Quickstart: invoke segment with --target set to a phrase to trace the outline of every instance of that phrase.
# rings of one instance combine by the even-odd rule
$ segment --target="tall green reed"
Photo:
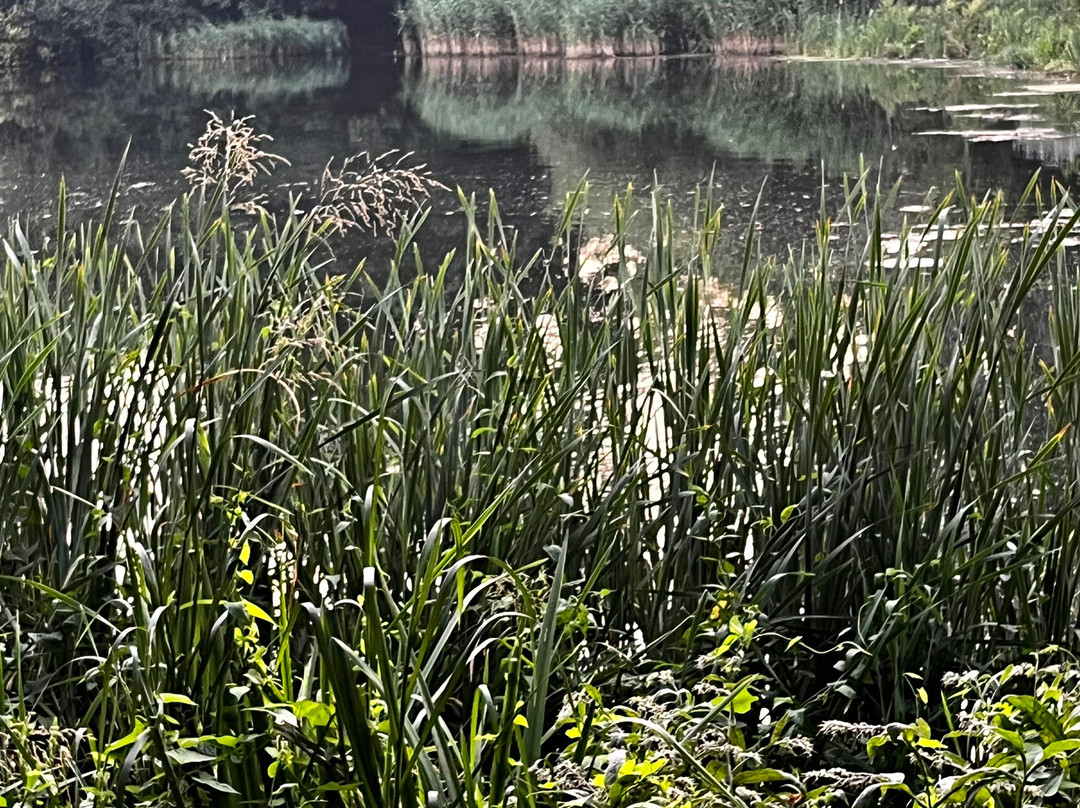
[[[80,732],[53,789],[70,799],[93,793],[118,804],[469,805],[540,802],[534,768],[549,754],[556,716],[568,693],[616,693],[624,676],[702,652],[707,611],[723,601],[761,611],[758,667],[811,710],[900,718],[913,712],[906,673],[932,677],[949,664],[984,663],[1050,643],[1074,646],[1077,559],[1075,554],[1077,305],[1063,245],[1077,220],[1058,199],[1037,226],[1009,216],[1000,199],[971,200],[959,186],[923,220],[886,234],[889,195],[863,176],[850,183],[834,220],[824,205],[816,241],[780,260],[760,254],[751,226],[734,260],[720,205],[703,193],[694,238],[680,236],[672,207],[655,195],[647,260],[634,276],[627,236],[633,198],[615,200],[611,286],[577,281],[584,188],[569,198],[549,252],[521,257],[495,200],[461,199],[468,230],[460,251],[429,265],[414,244],[424,213],[405,223],[384,281],[328,264],[325,226],[300,213],[238,220],[221,188],[183,199],[149,230],[116,221],[116,189],[98,227],[69,228],[61,189],[56,235],[46,241],[15,224],[4,244],[0,315],[0,546],[3,721],[46,720]]]
[[[447,36],[504,38],[517,41],[519,45],[536,38],[558,40],[564,45],[610,43],[621,38],[628,40],[655,40],[667,52],[704,52],[728,38],[746,35],[772,37],[791,30],[795,22],[795,13],[789,3],[753,0],[694,0],[690,2],[674,2],[670,0],[632,0],[625,2],[610,0],[561,0],[542,4],[528,3],[521,0],[409,0],[399,12],[404,26],[415,29],[421,38]]]

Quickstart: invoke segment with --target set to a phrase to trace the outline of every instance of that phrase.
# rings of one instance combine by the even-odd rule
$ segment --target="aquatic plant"
[[[259,17],[236,22],[218,23],[204,23],[181,27],[153,37],[150,44],[150,55],[156,59],[186,61],[218,61],[240,59],[262,59],[309,55],[335,56],[345,53],[348,48],[348,37],[345,25],[337,21],[310,20],[298,18],[275,19]]]
[[[715,48],[762,53],[774,47],[773,39],[795,22],[797,4],[785,0],[694,0],[688,3],[671,0],[561,0],[549,3],[528,3],[521,0],[408,0],[400,13],[403,27],[418,39],[422,51],[429,55],[485,53],[493,46],[489,40],[500,40],[500,52],[576,56],[651,55],[711,51]]]
[[[1033,3],[1016,0],[988,3],[981,0],[954,0],[933,4],[914,4],[896,0],[888,0],[864,16],[819,13],[807,15],[793,38],[794,47],[806,54],[849,57],[932,58],[975,59],[1031,69],[1075,70],[1080,63],[1080,19],[1074,6],[1038,1]]]
[[[209,183],[147,227],[117,220],[119,181],[96,227],[69,227],[63,188],[48,237],[14,222],[3,242],[0,292],[0,798],[24,804],[446,806],[609,804],[822,805],[858,787],[939,793],[952,787],[920,754],[983,779],[986,754],[1002,772],[995,793],[1053,806],[1055,765],[1073,782],[1075,675],[1064,660],[1061,686],[1033,688],[1022,715],[984,679],[953,759],[938,750],[963,691],[944,672],[1003,664],[1052,643],[1075,647],[1080,561],[1075,545],[1080,468],[1074,423],[1080,411],[1080,294],[1064,255],[1079,218],[1066,197],[1028,200],[1041,215],[955,190],[895,233],[882,225],[892,195],[862,175],[850,180],[835,211],[823,202],[815,241],[778,259],[761,253],[753,224],[733,249],[718,202],[703,192],[692,237],[677,237],[673,207],[658,194],[647,207],[652,242],[627,243],[633,199],[615,201],[612,233],[581,232],[587,189],[572,193],[547,251],[522,256],[495,200],[460,199],[468,224],[458,253],[431,260],[414,247],[424,211],[405,221],[384,280],[333,263],[329,231],[299,198],[278,216],[236,214],[229,183]],[[581,264],[600,256],[605,279],[580,282]]]

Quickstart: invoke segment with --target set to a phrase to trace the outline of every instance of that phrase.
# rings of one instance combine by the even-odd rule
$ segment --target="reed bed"
[[[655,56],[664,53],[713,52],[766,53],[776,51],[781,36],[796,19],[793,6],[781,0],[689,0],[630,0],[562,0],[534,4],[519,0],[408,0],[400,13],[407,43],[412,43],[427,56],[521,54],[539,56],[595,57],[600,56]]]
[[[961,187],[897,233],[883,231],[889,193],[859,177],[838,210],[822,209],[816,241],[777,260],[759,252],[751,226],[733,251],[717,201],[701,195],[694,239],[678,238],[670,204],[652,199],[652,244],[626,244],[633,199],[615,200],[615,232],[596,242],[576,226],[588,191],[572,194],[549,253],[521,257],[494,201],[461,200],[469,227],[456,255],[424,257],[412,246],[424,212],[402,224],[395,257],[381,283],[330,261],[327,229],[296,200],[287,215],[238,218],[225,186],[207,185],[148,228],[116,221],[117,189],[97,226],[70,227],[61,189],[55,234],[37,237],[16,222],[4,239],[0,294],[0,795],[8,804],[199,806],[784,805],[891,791],[906,804],[932,805],[952,767],[967,765],[964,794],[1021,795],[1031,779],[1077,765],[1071,725],[1041,730],[1004,702],[1003,681],[977,673],[1053,644],[1076,649],[1080,461],[1073,423],[1080,412],[1080,296],[1064,244],[1080,217],[1062,200],[1028,200],[1048,210],[1038,224],[1010,216],[999,198],[971,199]],[[1035,682],[1059,675],[1047,715],[1075,705],[1074,674],[1039,666]],[[1023,731],[1048,750],[1018,778],[1009,772]],[[993,720],[1020,739],[980,730]],[[993,779],[979,761],[1000,752]]]
[[[171,61],[217,61],[275,59],[287,57],[317,55],[331,57],[344,55],[348,49],[348,33],[342,22],[296,18],[274,19],[267,17],[254,17],[239,22],[223,23],[206,23],[157,35],[150,44],[150,52],[153,58]]]

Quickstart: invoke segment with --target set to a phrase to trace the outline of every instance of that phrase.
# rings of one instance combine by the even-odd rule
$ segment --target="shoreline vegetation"
[[[220,61],[278,59],[302,56],[340,56],[348,52],[349,40],[346,25],[338,21],[291,18],[284,19],[257,18],[225,23],[205,23],[188,28],[152,36],[143,51],[149,59],[164,61]]]
[[[11,223],[0,261],[0,801],[7,805],[268,808],[780,808],[784,806],[1072,806],[1080,781],[1080,671],[1075,658],[1080,599],[1080,293],[1070,260],[1080,215],[1066,194],[1041,195],[1036,179],[1016,209],[956,186],[887,230],[898,188],[878,187],[868,172],[847,178],[837,206],[822,201],[813,238],[779,258],[761,251],[756,223],[727,234],[722,201],[703,189],[692,202],[696,225],[685,233],[659,192],[641,207],[629,192],[613,201],[614,232],[582,232],[588,187],[570,193],[547,250],[523,256],[495,201],[458,196],[468,223],[457,252],[424,256],[416,245],[428,194],[446,191],[404,157],[328,169],[321,195],[268,214],[256,178],[283,162],[249,120],[213,120],[190,154],[193,190],[146,227],[122,217],[119,176],[96,225],[71,226],[62,185],[51,237]],[[335,232],[374,225],[398,245],[382,282],[333,258]],[[627,226],[638,213],[653,223],[649,242],[629,243]]]
[[[569,58],[636,57],[713,52],[732,55],[764,55],[778,53],[793,20],[795,5],[787,0],[756,2],[749,0],[634,0],[625,3],[614,0],[559,0],[548,3],[530,3],[523,0],[472,0],[462,3],[451,0],[407,0],[400,12],[403,51],[408,55],[443,56],[502,56],[506,55]]]
[[[286,57],[318,55],[339,56],[347,51],[347,32],[339,0],[141,0],[137,4],[107,0],[15,0],[0,11],[0,69],[13,73],[36,68],[52,69],[181,60],[222,61],[248,59],[276,60]]]
[[[1028,69],[1076,72],[1080,67],[1080,9],[1045,0],[942,0],[932,3],[813,0],[549,0],[403,0],[397,9],[400,49],[405,56],[447,57],[616,58],[712,53],[724,56],[791,55],[838,58],[964,59]],[[350,16],[340,0],[186,0],[176,3],[148,0],[155,7],[136,12],[133,5],[96,0],[18,0],[0,13],[0,66],[12,67],[71,62],[118,62],[134,58],[210,60],[341,54],[347,47],[345,20]],[[389,4],[383,9],[388,23],[394,8]]]
[[[692,50],[684,50],[666,45],[663,36],[649,34],[607,36],[599,35],[586,41],[567,41],[559,36],[524,38],[498,38],[460,34],[427,34],[422,36],[409,34],[402,39],[402,48],[404,56],[449,57],[482,57],[564,58],[574,60],[628,57],[633,58],[699,54],[710,52],[723,56],[770,56],[782,54],[785,48],[783,39],[748,34],[728,36],[709,43],[707,52],[700,46]]]
[[[806,17],[791,40],[791,51],[807,55],[847,58],[907,58],[960,59],[1005,65],[1015,68],[1076,73],[1080,68],[1080,9],[1073,4],[1036,0],[950,0],[929,4],[917,4],[887,0],[864,17],[815,13]]]
[[[563,0],[540,6],[517,0],[407,0],[401,10],[402,50],[406,56],[515,56],[577,59],[713,53],[732,56],[787,54],[829,58],[954,59],[1005,65],[1013,68],[1076,73],[1080,68],[1080,10],[1047,0],[944,0],[928,4],[889,0],[879,3],[784,2],[747,3],[740,0],[693,0],[683,3],[655,0],[618,3],[599,0]]]

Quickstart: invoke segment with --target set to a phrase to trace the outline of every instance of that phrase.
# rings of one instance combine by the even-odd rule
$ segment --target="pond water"
[[[131,145],[123,204],[152,212],[180,192],[188,145],[202,132],[206,110],[256,116],[258,128],[275,136],[272,150],[292,160],[272,181],[293,191],[318,178],[327,160],[365,150],[378,153],[394,148],[414,152],[445,183],[482,196],[494,189],[507,222],[519,229],[525,248],[539,247],[553,228],[564,198],[587,174],[593,188],[588,226],[604,231],[612,197],[632,183],[642,199],[656,180],[687,210],[696,187],[711,176],[735,226],[745,221],[765,180],[761,217],[770,245],[778,249],[808,236],[819,202],[822,174],[834,190],[843,174],[857,170],[861,156],[881,170],[885,183],[904,176],[902,204],[917,205],[934,187],[950,187],[957,171],[975,194],[998,188],[1014,199],[1041,167],[1044,181],[1075,185],[1080,149],[1080,86],[1049,83],[1039,77],[954,64],[909,65],[765,60],[716,62],[712,58],[605,62],[433,61],[421,66],[370,56],[340,61],[195,66],[165,65],[123,75],[100,75],[65,81],[9,83],[0,88],[0,213],[28,212],[33,220],[48,221],[60,175],[66,176],[76,211],[96,210],[130,139]],[[453,193],[435,199],[435,213],[424,240],[441,249],[459,245],[462,223]]]

